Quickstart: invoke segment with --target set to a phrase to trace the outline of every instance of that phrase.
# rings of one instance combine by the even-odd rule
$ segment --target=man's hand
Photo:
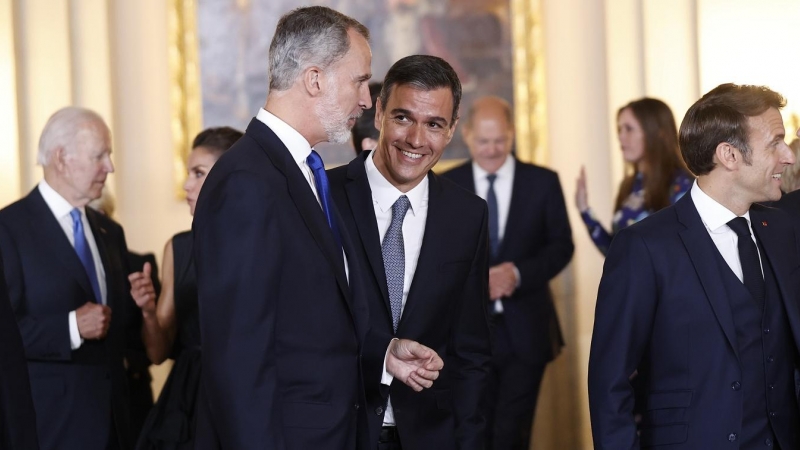
[[[155,290],[152,282],[151,273],[151,266],[149,262],[146,262],[143,267],[143,271],[131,273],[128,278],[131,284],[131,295],[136,303],[142,310],[144,314],[151,314],[155,312],[156,308],[156,299]]]
[[[101,339],[105,337],[110,326],[111,316],[111,311],[110,307],[91,302],[88,302],[76,310],[76,320],[80,336],[84,339]]]
[[[392,340],[387,351],[386,364],[387,371],[394,377],[418,392],[431,387],[439,375],[439,370],[443,369],[443,361],[435,351],[415,341],[404,339]]]
[[[505,262],[498,265],[491,267],[489,271],[489,281],[490,299],[494,301],[506,297],[510,297],[516,289],[517,283],[517,279],[513,263],[509,262]]]

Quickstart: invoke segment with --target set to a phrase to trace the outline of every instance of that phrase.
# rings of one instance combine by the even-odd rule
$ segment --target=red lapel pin
[[[767,222],[768,221],[762,221],[761,224],[762,222],[762,226],[766,227],[768,225]]]

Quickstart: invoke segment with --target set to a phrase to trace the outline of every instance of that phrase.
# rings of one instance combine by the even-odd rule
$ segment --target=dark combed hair
[[[697,176],[708,174],[714,167],[714,156],[717,146],[721,143],[728,143],[739,150],[746,165],[751,163],[751,150],[748,144],[749,131],[748,118],[762,114],[770,108],[782,109],[786,104],[786,100],[779,94],[764,86],[742,85],[727,83],[714,88],[689,108],[680,127],[680,148],[684,159],[689,169]]]
[[[643,174],[644,208],[650,211],[657,211],[669,205],[672,182],[680,171],[686,172],[686,168],[680,156],[679,152],[677,127],[671,109],[663,101],[652,98],[643,98],[629,103],[619,109],[617,116],[627,109],[631,111],[642,129],[644,136],[644,166],[648,172]],[[620,209],[626,198],[631,194],[636,175],[635,171],[622,180],[615,204],[615,209]]]
[[[192,149],[202,146],[214,154],[218,157],[225,152],[237,141],[243,136],[242,132],[231,127],[224,126],[208,128],[200,132],[194,139],[192,143]]]
[[[366,138],[371,138],[377,140],[379,137],[379,131],[375,126],[374,122],[376,113],[376,102],[382,88],[383,84],[378,82],[373,82],[369,84],[369,88],[372,105],[370,109],[364,110],[362,115],[357,119],[355,124],[351,131],[354,147],[357,155],[364,151],[362,147],[362,140]]]
[[[450,124],[451,128],[458,117],[458,112],[462,94],[462,89],[460,81],[454,69],[443,59],[435,56],[425,55],[412,55],[403,58],[394,63],[385,76],[380,96],[381,106],[385,108],[393,88],[398,85],[406,85],[422,91],[429,91],[441,88],[450,88],[453,98],[453,110]]]

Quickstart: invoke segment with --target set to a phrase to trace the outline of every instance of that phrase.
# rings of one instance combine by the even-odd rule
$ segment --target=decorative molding
[[[201,100],[196,11],[196,0],[170,0],[168,5],[169,11],[169,55],[171,107],[172,111],[171,130],[173,138],[173,168],[175,183],[175,191],[178,198],[184,198],[185,194],[182,187],[187,172],[186,163],[192,139],[200,130],[202,125],[202,109]]]
[[[541,0],[510,0],[512,13],[512,38],[516,143],[517,155],[521,160],[541,164],[548,164],[549,152],[547,145],[546,120],[546,97],[543,32],[542,25]]]

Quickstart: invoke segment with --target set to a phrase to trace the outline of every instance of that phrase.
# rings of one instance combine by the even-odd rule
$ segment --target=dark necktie
[[[402,310],[402,301],[405,273],[405,265],[404,242],[402,226],[406,214],[410,206],[410,202],[404,194],[392,205],[392,217],[391,222],[382,242],[382,252],[389,296],[392,318],[393,329],[396,333]]]
[[[488,210],[489,221],[488,225],[489,231],[489,240],[491,256],[495,258],[498,252],[500,243],[499,240],[499,222],[497,198],[494,189],[494,182],[497,178],[497,174],[488,174],[486,177],[489,183],[486,199]]]
[[[79,258],[87,274],[97,303],[102,303],[102,299],[98,282],[94,260],[85,234],[81,217],[81,213],[79,209],[75,208],[69,212],[73,222],[73,229],[74,247]]]
[[[306,162],[312,170],[317,191],[324,214],[338,246],[342,249],[342,242],[341,238],[334,214],[334,205],[331,197],[329,185],[324,167],[324,164],[319,154],[312,149],[311,153],[307,158]]]
[[[743,273],[743,282],[754,298],[759,306],[763,308],[765,293],[765,285],[761,268],[757,247],[751,236],[750,229],[746,219],[742,217],[738,217],[728,222],[728,226],[738,235],[738,250]]]

